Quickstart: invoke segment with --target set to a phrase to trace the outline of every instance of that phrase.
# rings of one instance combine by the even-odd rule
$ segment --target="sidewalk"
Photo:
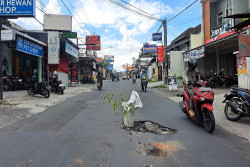
[[[237,136],[245,139],[249,141],[250,141],[250,118],[248,117],[244,117],[239,120],[240,121],[235,122],[229,121],[225,116],[224,111],[225,103],[221,103],[224,99],[224,94],[230,92],[229,88],[213,88],[213,90],[215,94],[214,103],[213,102],[214,113],[216,124],[216,126],[219,126],[230,133],[231,133]],[[159,93],[160,93],[171,100],[177,103],[179,103],[182,99],[182,97],[177,97],[176,95],[182,91],[182,89],[178,88],[178,91],[168,91],[168,89],[166,88],[153,88],[153,90]]]
[[[0,101],[0,128],[1,128],[10,124],[20,119],[32,116],[33,115],[41,112],[45,110],[50,107],[62,102],[69,98],[73,97],[79,94],[86,92],[91,92],[92,88],[96,87],[96,84],[80,84],[80,85],[72,87],[66,87],[66,88],[63,95],[52,93],[51,93],[49,98],[45,98],[41,95],[29,96],[26,90],[11,91],[7,91],[3,92],[3,101]]]

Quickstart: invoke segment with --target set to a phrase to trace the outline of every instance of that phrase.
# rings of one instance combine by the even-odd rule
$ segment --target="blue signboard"
[[[157,48],[156,44],[144,44],[143,47],[143,52],[146,53],[156,53],[157,52]]]
[[[108,67],[107,69],[112,71],[113,69],[113,67]]]
[[[30,40],[25,39],[22,37],[17,37],[17,50],[23,52],[36,56],[42,57],[43,55],[43,47],[30,41]]]
[[[153,41],[162,41],[162,33],[156,33],[152,34],[152,37]]]
[[[0,0],[0,16],[17,17],[34,17],[35,15],[35,11],[36,7],[35,0]]]

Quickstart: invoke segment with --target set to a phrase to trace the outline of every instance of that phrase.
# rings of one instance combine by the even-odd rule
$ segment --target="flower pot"
[[[177,87],[182,87],[183,85],[183,79],[177,79]]]
[[[133,127],[134,125],[134,118],[133,117],[134,113],[130,112],[129,112],[125,115],[124,116],[124,125],[127,127]]]

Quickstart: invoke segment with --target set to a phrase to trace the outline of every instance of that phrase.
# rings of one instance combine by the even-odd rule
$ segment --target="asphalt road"
[[[250,166],[250,143],[226,132],[217,126],[213,134],[207,133],[202,126],[194,123],[183,114],[177,104],[150,89],[146,92],[141,92],[138,80],[136,84],[132,84],[131,80],[122,80],[118,82],[113,82],[109,81],[105,82],[102,91],[95,89],[90,93],[84,93],[67,100],[43,112],[28,118],[18,121],[11,125],[4,128],[0,129],[0,167],[83,167],[157,167],[176,166],[195,167],[218,167]],[[121,89],[128,99],[133,89],[138,92],[144,105],[143,109],[140,109],[135,112],[135,120],[148,120],[153,121],[167,127],[177,130],[176,134],[166,135],[160,135],[128,131],[123,129],[123,117],[121,111],[113,112],[110,106],[105,106],[99,101],[99,97],[110,91],[119,96]]]

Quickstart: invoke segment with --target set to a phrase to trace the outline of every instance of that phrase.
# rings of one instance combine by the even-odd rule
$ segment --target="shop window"
[[[222,24],[223,12],[220,12],[217,17],[217,26],[221,25]]]

